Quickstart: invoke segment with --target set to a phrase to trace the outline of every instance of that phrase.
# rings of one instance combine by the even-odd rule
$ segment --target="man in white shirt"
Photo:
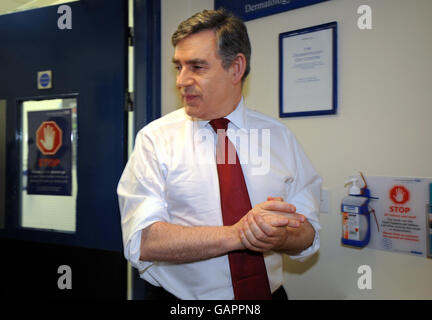
[[[183,107],[147,125],[137,135],[134,149],[118,185],[125,257],[138,269],[141,277],[153,286],[179,299],[234,299],[234,292],[228,256],[231,252],[248,250],[262,253],[273,298],[284,296],[283,286],[282,254],[285,253],[296,259],[311,255],[319,249],[319,235],[318,208],[321,179],[317,174],[291,132],[280,122],[246,108],[242,95],[242,85],[250,69],[250,43],[244,23],[223,10],[206,10],[193,16],[180,24],[172,39],[175,50],[173,60],[177,73],[176,84],[183,102]],[[216,166],[216,143],[218,139],[209,122],[221,118],[229,119],[227,137],[235,145],[252,207],[239,221],[231,225],[223,225],[218,174]]]

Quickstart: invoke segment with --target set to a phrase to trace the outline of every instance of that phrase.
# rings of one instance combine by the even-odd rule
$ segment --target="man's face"
[[[187,114],[192,117],[207,120],[223,117],[233,111],[239,101],[232,82],[232,68],[224,69],[222,65],[222,61],[217,52],[216,36],[214,32],[210,30],[205,30],[187,37],[182,40],[176,45],[174,54],[173,61],[177,70],[177,76],[176,85],[180,93],[183,105]]]

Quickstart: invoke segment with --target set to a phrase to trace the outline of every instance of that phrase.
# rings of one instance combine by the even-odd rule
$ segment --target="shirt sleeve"
[[[140,261],[141,230],[158,221],[168,221],[168,215],[167,206],[164,195],[165,191],[165,178],[163,172],[163,167],[159,163],[154,144],[142,129],[137,136],[134,149],[120,179],[117,189],[121,218],[122,234],[125,258],[136,268],[141,271],[149,267],[153,262]]]
[[[293,160],[295,168],[295,174],[293,179],[287,186],[288,190],[288,201],[296,206],[297,211],[305,216],[314,228],[315,232],[315,237],[311,246],[297,255],[289,256],[293,259],[298,259],[302,260],[318,251],[320,244],[319,230],[322,230],[319,221],[319,212],[320,194],[322,179],[317,173],[313,167],[312,164],[295,138],[289,131],[288,133],[288,137],[293,147]]]

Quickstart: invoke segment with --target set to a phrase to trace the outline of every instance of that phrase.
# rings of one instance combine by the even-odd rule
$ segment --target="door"
[[[0,100],[5,111],[6,125],[2,146],[6,165],[4,181],[5,204],[0,225],[0,249],[2,253],[0,268],[0,294],[5,296],[99,298],[126,298],[126,262],[123,256],[119,212],[116,191],[116,187],[126,161],[127,133],[126,113],[128,29],[127,0],[83,0],[75,2],[0,16]]]

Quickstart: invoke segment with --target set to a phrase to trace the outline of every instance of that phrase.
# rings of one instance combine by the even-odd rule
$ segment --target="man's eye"
[[[194,70],[199,70],[203,69],[203,66],[199,65],[195,65],[193,66]]]
[[[176,71],[180,71],[181,70],[181,66],[179,65],[175,65],[174,68]]]

